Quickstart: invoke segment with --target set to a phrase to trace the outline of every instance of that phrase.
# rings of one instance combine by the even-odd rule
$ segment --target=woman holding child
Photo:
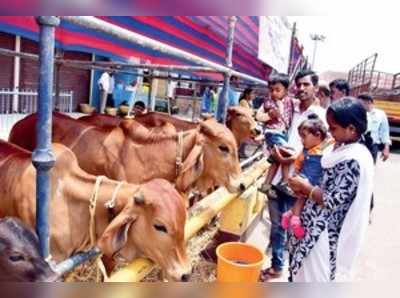
[[[297,101],[294,106],[294,111],[288,135],[288,144],[296,153],[284,158],[276,144],[271,151],[274,161],[282,165],[295,162],[296,168],[295,174],[289,173],[288,183],[293,195],[289,197],[296,202],[289,212],[290,201],[288,195],[269,196],[268,203],[271,221],[271,239],[272,253],[271,266],[262,272],[261,281],[282,275],[285,240],[285,228],[289,230],[289,244],[290,260],[289,265],[290,281],[328,281],[349,279],[352,265],[359,251],[368,223],[369,206],[373,185],[373,162],[364,139],[364,134],[367,128],[367,120],[366,111],[356,99],[348,97],[339,100],[331,105],[326,112],[316,104],[315,97],[319,78],[312,71],[304,71],[297,75],[295,81],[297,89]],[[271,184],[281,181],[281,175],[275,175]],[[324,120],[328,122],[330,137],[326,133],[327,127]],[[319,119],[315,119],[309,114],[317,114]],[[331,137],[333,138],[334,144],[329,145]],[[270,119],[270,112],[266,118]]]
[[[298,282],[344,280],[349,279],[354,260],[358,253],[368,225],[369,206],[373,185],[373,160],[366,146],[361,143],[367,128],[367,120],[366,111],[356,99],[350,97],[346,97],[333,103],[327,110],[327,119],[330,133],[335,141],[330,150],[324,151],[321,161],[322,171],[322,180],[319,186],[299,175],[289,179],[289,185],[295,194],[295,198],[299,198],[297,209],[301,209],[300,218],[304,233],[301,237],[296,237],[292,232],[289,240],[290,246],[290,280]],[[291,217],[289,212],[285,217]]]

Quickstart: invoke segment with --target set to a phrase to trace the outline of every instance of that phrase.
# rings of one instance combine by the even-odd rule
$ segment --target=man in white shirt
[[[369,131],[373,140],[373,150],[372,154],[375,162],[376,162],[378,153],[380,150],[382,153],[382,160],[385,161],[389,158],[391,141],[390,136],[390,129],[388,119],[384,111],[375,107],[374,108],[373,98],[368,94],[359,94],[358,98],[366,109],[367,110],[368,126],[367,132]]]
[[[379,151],[383,152],[381,156],[383,161],[385,161],[389,158],[391,141],[390,136],[390,129],[388,120],[386,115],[384,111],[374,107],[373,97],[368,94],[360,94],[358,98],[366,109],[367,113],[368,126],[367,130],[370,134],[373,141],[372,150],[370,150],[373,157],[374,163],[376,163]],[[374,209],[374,195],[373,193],[371,200],[370,209],[370,213]],[[371,222],[371,213],[370,214],[370,224]]]
[[[318,77],[313,71],[307,70],[299,72],[296,76],[295,81],[297,89],[297,100],[295,106],[292,122],[288,134],[288,145],[294,149],[296,153],[292,157],[284,158],[277,149],[273,150],[272,154],[273,158],[281,164],[291,164],[303,148],[302,142],[298,132],[299,125],[311,114],[317,114],[320,119],[326,123],[326,110],[319,106],[316,95],[318,88]],[[281,226],[281,218],[282,214],[290,209],[293,204],[293,198],[283,193],[271,190],[268,195],[268,205],[271,223],[270,241],[272,252],[271,267],[263,271],[261,279],[264,280],[281,276],[284,263],[284,251],[286,240],[286,232]],[[279,171],[274,178],[272,184],[277,185],[281,180],[282,176]]]
[[[104,113],[106,105],[113,105],[113,100],[112,96],[114,89],[114,73],[113,71],[107,72],[107,71],[103,73],[98,81],[98,85],[100,90],[100,113]]]

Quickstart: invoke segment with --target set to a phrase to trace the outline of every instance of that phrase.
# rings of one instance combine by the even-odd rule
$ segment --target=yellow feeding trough
[[[249,244],[238,242],[227,242],[218,246],[216,252],[218,258],[217,265],[217,282],[257,282],[259,278],[260,273],[264,260],[264,254],[257,248]]]

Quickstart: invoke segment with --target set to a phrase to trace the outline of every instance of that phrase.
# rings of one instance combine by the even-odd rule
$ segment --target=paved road
[[[400,149],[398,145],[397,148],[393,150],[389,160],[385,162],[379,162],[376,169],[375,186],[375,206],[372,218],[372,222],[369,228],[368,234],[360,255],[357,261],[355,273],[355,280],[362,281],[377,281],[398,280],[400,264]]]

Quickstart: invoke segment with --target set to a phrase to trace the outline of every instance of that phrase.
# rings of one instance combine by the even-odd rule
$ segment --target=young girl
[[[332,103],[327,110],[327,119],[330,133],[336,141],[331,151],[326,150],[321,160],[323,171],[321,186],[314,186],[304,178],[297,176],[289,179],[289,185],[296,194],[296,197],[307,197],[306,202],[301,213],[301,220],[305,230],[304,238],[298,239],[291,234],[289,241],[289,253],[290,259],[289,270],[292,281],[305,282],[323,282],[335,280],[351,280],[351,270],[355,259],[359,252],[368,227],[369,209],[373,186],[373,177],[374,167],[372,157],[367,147],[372,144],[363,138],[367,128],[367,113],[362,104],[352,97],[346,97]]]
[[[295,173],[305,178],[314,186],[321,185],[322,173],[321,161],[323,150],[333,142],[327,139],[327,129],[324,123],[320,120],[316,114],[310,114],[306,120],[299,125],[298,129],[304,148],[302,153],[297,158],[294,163],[295,169]],[[305,199],[301,197],[298,197],[292,209],[284,213],[282,216],[281,224],[284,229],[291,229],[297,239],[303,238],[305,232],[300,220],[300,214],[305,203]]]

